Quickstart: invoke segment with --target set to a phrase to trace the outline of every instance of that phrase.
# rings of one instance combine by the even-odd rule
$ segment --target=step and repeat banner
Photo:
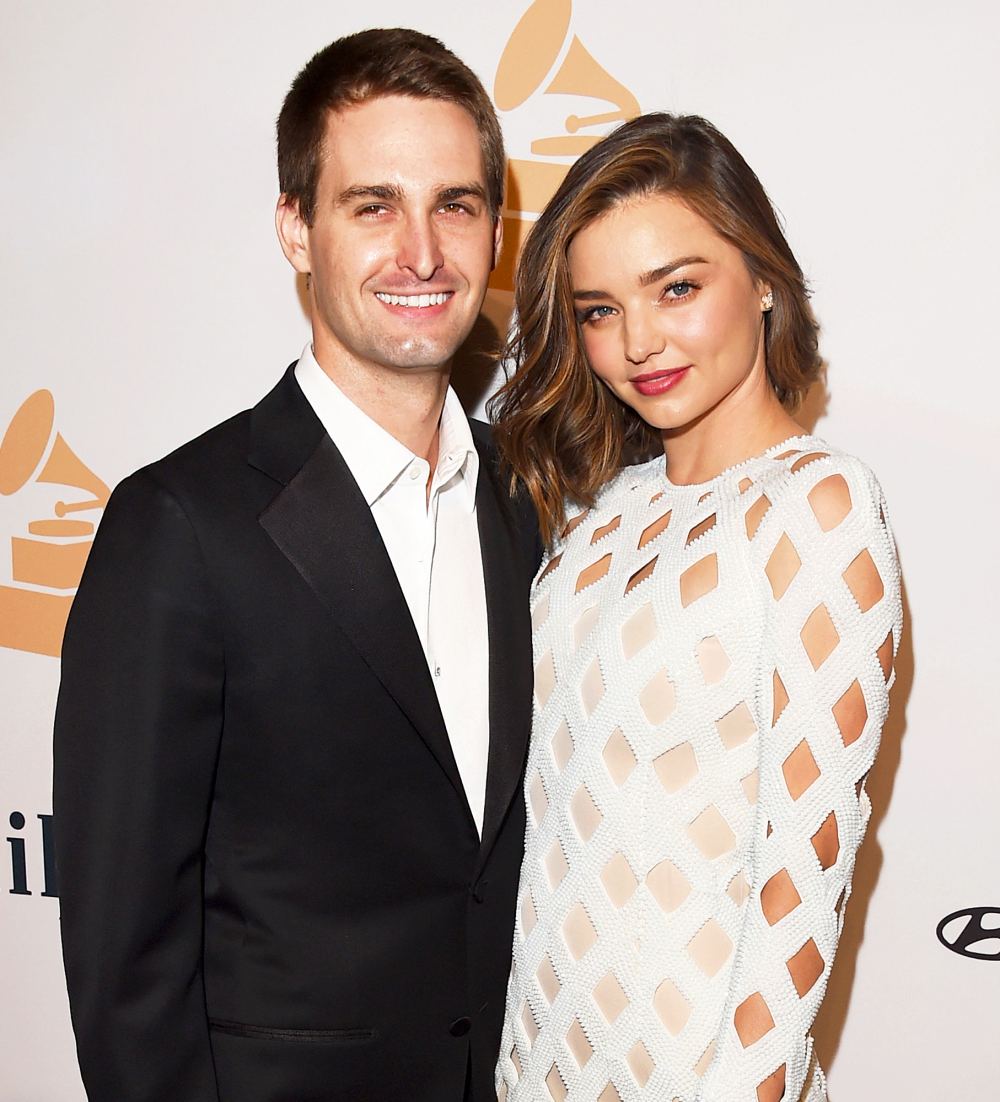
[[[0,1102],[79,1102],[82,1098],[58,950],[59,882],[52,855],[51,734],[63,626],[110,489],[126,474],[262,396],[309,338],[300,290],[274,239],[274,121],[291,78],[318,47],[369,22],[413,26],[440,37],[478,72],[497,104],[511,154],[505,257],[455,381],[470,410],[479,413],[498,376],[485,351],[509,323],[511,272],[519,243],[574,158],[620,121],[651,108],[704,114],[732,139],[766,184],[813,286],[829,374],[803,410],[808,427],[869,461],[889,499],[905,576],[907,621],[891,718],[869,789],[875,809],[832,982],[815,1032],[834,1101],[995,1097],[1000,1070],[1000,867],[995,790],[1000,764],[994,664],[1000,615],[996,569],[1000,386],[996,334],[1000,247],[995,4],[901,0],[823,4],[705,0],[697,5],[654,6],[642,0],[500,0],[488,6],[383,2],[374,15],[308,0],[283,10],[251,3],[5,3],[0,50],[0,309],[0,811],[5,832],[0,859]]]

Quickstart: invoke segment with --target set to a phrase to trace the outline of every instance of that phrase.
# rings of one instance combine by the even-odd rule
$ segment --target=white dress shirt
[[[440,424],[438,461],[428,498],[429,463],[412,452],[355,405],[324,372],[307,345],[294,370],[298,384],[343,457],[372,512],[421,641],[464,788],[477,827],[482,834],[489,738],[488,630],[484,582],[475,497],[480,462],[467,419],[454,390],[448,389]]]

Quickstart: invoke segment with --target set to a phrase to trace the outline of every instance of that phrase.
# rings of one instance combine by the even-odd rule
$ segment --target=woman
[[[815,326],[802,276],[760,183],[732,145],[702,118],[651,114],[625,124],[579,160],[533,229],[521,259],[516,292],[520,328],[512,347],[516,372],[496,399],[497,434],[507,460],[535,501],[549,550],[533,592],[536,704],[525,786],[529,817],[498,1088],[507,1102],[655,1099],[670,1102],[774,1102],[827,1097],[809,1034],[833,960],[856,853],[871,809],[862,785],[878,748],[901,623],[897,562],[878,484],[864,464],[805,433],[790,414],[820,370]],[[623,469],[623,456],[653,445],[655,458]]]

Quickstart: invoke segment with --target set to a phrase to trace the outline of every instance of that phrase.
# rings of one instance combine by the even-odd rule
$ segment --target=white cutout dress
[[[574,515],[544,563],[532,593],[536,698],[525,784],[528,824],[503,1038],[496,1079],[500,1102],[631,1102],[757,1102],[757,1086],[784,1065],[786,1102],[827,1097],[809,1033],[833,962],[856,853],[871,811],[862,783],[877,752],[902,624],[898,565],[878,483],[863,463],[802,435],[697,486],[675,486],[665,477],[663,457],[627,469],[601,491],[592,510]],[[757,1037],[737,1034],[736,1010],[750,999],[774,1024]],[[800,903],[780,915],[766,905],[769,882],[787,902],[789,876]]]

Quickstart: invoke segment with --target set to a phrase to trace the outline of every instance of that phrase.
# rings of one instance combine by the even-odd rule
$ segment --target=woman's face
[[[652,427],[665,431],[682,429],[700,418],[766,386],[762,297],[769,288],[753,281],[739,249],[727,242],[701,217],[671,195],[659,195],[624,202],[578,232],[567,253],[575,308],[591,370]]]

